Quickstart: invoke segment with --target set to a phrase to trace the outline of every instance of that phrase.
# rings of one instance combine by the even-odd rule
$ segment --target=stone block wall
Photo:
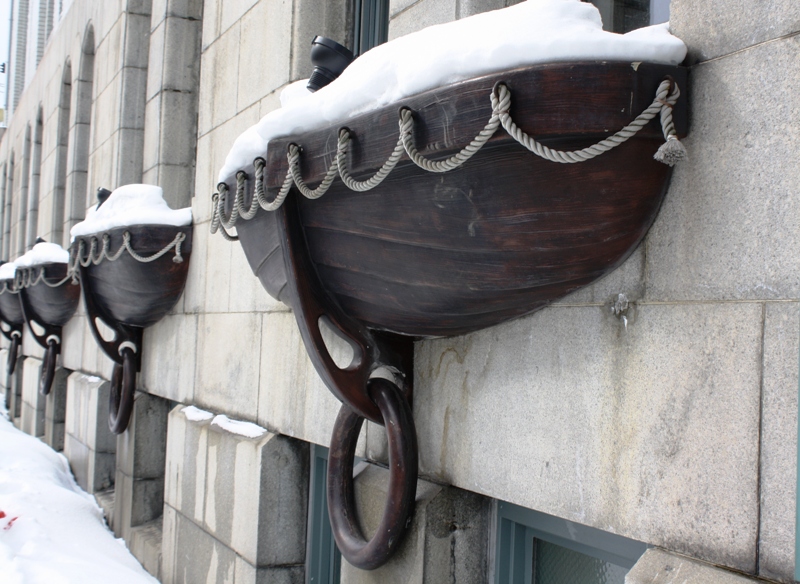
[[[45,400],[44,425],[44,435],[43,440],[56,451],[62,451],[64,447],[67,392],[67,385],[68,377],[72,372],[63,368],[57,368],[51,390]]]
[[[108,418],[109,382],[96,377],[76,372],[69,376],[67,383],[67,396],[65,426],[64,454],[69,461],[77,482],[86,492],[93,493],[107,489],[114,484],[116,469],[116,438],[108,428]]]
[[[8,409],[15,425],[20,428],[22,420],[22,414],[23,396],[22,392],[23,388],[23,379],[25,356],[18,353],[18,356],[15,363],[13,373],[5,373],[7,389],[8,403]]]
[[[278,581],[283,582],[304,582],[304,573],[309,454],[307,444],[263,431],[261,436],[250,438],[230,432],[212,422],[212,415],[201,421],[188,420],[181,406],[176,406],[169,416],[164,513],[163,582],[231,581],[240,582]]]
[[[30,357],[25,360],[23,367],[22,378],[21,430],[29,434],[38,437],[44,436],[45,430],[45,397],[39,393],[39,381],[42,370],[42,360]]]
[[[11,398],[7,376],[0,373],[0,399],[3,399],[2,404],[4,408],[8,410],[10,408]],[[4,348],[0,348],[0,367],[7,362],[8,349]],[[0,372],[2,372],[1,368]]]

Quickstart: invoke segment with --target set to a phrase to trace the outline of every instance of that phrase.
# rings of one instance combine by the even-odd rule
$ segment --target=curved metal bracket
[[[13,324],[9,323],[4,320],[0,320],[0,331],[6,339],[12,342],[15,335],[15,331],[21,335],[22,331],[22,324]]]
[[[8,353],[7,366],[6,368],[8,377],[9,376],[13,375],[15,371],[18,351],[22,341],[22,325],[13,325],[3,322],[11,329],[8,331],[0,327],[4,336],[12,342]]]
[[[321,283],[308,253],[295,197],[290,196],[276,212],[279,216],[277,223],[287,271],[290,301],[308,354],[318,373],[331,392],[359,415],[375,423],[382,424],[381,411],[368,395],[367,384],[374,371],[384,366],[402,377],[398,385],[409,402],[412,396],[413,343],[410,338],[378,333],[369,330],[358,321],[348,316],[325,290]],[[320,331],[319,318],[324,318],[352,347],[355,355],[352,363],[344,368],[339,368],[329,353]]]
[[[40,346],[45,349],[42,372],[39,385],[39,392],[43,395],[48,395],[51,389],[57,362],[57,357],[61,351],[62,327],[48,324],[37,313],[30,302],[24,289],[20,289],[19,296],[23,314],[31,334]],[[37,331],[36,326],[44,331],[40,335]]]
[[[86,268],[81,267],[82,293],[92,334],[104,353],[114,361],[109,402],[109,428],[115,434],[121,434],[127,429],[133,409],[133,403],[136,381],[136,374],[141,368],[143,328],[119,323],[104,312],[95,300],[89,278],[85,273]],[[104,339],[97,326],[97,319],[99,319],[116,334],[111,342]]]
[[[52,340],[45,352],[42,371],[39,384],[39,391],[41,395],[47,395],[50,393],[54,379],[57,362],[57,357],[60,352],[60,342]]]
[[[25,289],[21,289],[19,293],[20,302],[25,321],[34,338],[43,349],[48,349],[54,339],[59,347],[59,354],[62,334],[62,327],[48,324],[40,317],[33,307],[28,298]],[[34,323],[44,331],[42,334],[37,333],[36,328],[30,323]]]
[[[143,328],[124,324],[118,322],[103,311],[95,300],[91,287],[90,278],[85,274],[86,268],[81,266],[81,279],[82,293],[91,330],[96,341],[106,355],[118,365],[124,365],[124,360],[122,353],[126,345],[135,347],[133,359],[137,373],[141,367],[141,352],[143,333]],[[96,321],[98,318],[109,328],[114,331],[115,335],[114,339],[110,341],[105,340],[99,331]]]

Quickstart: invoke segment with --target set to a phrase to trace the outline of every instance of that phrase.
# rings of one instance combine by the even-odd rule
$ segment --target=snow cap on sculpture
[[[676,65],[685,59],[687,48],[682,41],[670,34],[666,23],[638,29],[623,35],[603,30],[601,16],[596,6],[579,0],[528,0],[517,5],[426,28],[375,47],[358,58],[335,80],[315,93],[306,95],[299,88],[290,86],[282,108],[272,111],[237,138],[218,176],[220,183],[254,162],[254,158],[265,155],[269,141],[274,138],[316,130],[329,125],[339,124],[356,115],[376,109],[431,89],[473,77],[529,65],[569,61],[615,61],[644,62]]]
[[[65,264],[69,262],[69,252],[57,244],[48,242],[41,242],[36,244],[33,248],[14,262],[17,267],[29,267],[36,266],[48,263],[61,263]]]
[[[143,184],[130,184],[116,188],[100,207],[90,209],[85,220],[74,226],[70,231],[72,238],[107,231],[114,228],[138,225],[159,225],[186,226],[192,223],[191,207],[174,210],[169,207],[163,197],[163,190],[159,186]]]

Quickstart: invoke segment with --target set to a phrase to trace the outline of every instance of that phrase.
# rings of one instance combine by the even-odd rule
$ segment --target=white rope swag
[[[175,252],[172,262],[179,263],[184,262],[181,252],[181,245],[187,236],[182,232],[177,233],[172,241],[159,251],[149,256],[142,256],[135,251],[131,244],[131,234],[127,230],[123,234],[123,242],[115,253],[110,253],[110,236],[107,232],[102,235],[102,247],[97,254],[97,248],[99,241],[98,236],[92,236],[90,240],[90,247],[87,254],[85,254],[86,240],[80,239],[77,246],[73,245],[71,252],[70,276],[76,281],[79,266],[87,267],[91,265],[98,265],[105,260],[116,261],[125,251],[138,262],[145,263],[153,262],[163,256],[174,248]]]
[[[18,268],[13,281],[13,287],[9,285],[11,279],[3,280],[0,289],[0,294],[7,292],[15,294],[21,289],[34,286],[42,282],[49,287],[57,288],[71,279],[73,284],[78,284],[80,266],[98,265],[105,260],[113,262],[120,258],[125,251],[138,262],[147,263],[157,260],[174,248],[175,252],[173,262],[180,263],[184,261],[181,251],[181,244],[187,238],[184,233],[178,232],[172,241],[159,251],[149,256],[142,256],[132,248],[130,232],[126,231],[123,234],[123,241],[116,252],[110,253],[110,236],[107,232],[102,234],[102,247],[97,254],[97,248],[100,241],[97,236],[91,236],[88,253],[86,253],[86,239],[79,239],[78,243],[71,248],[67,274],[64,278],[56,282],[48,281],[45,277],[45,270],[43,266],[22,267]]]
[[[229,188],[226,183],[220,183],[212,198],[213,213],[210,228],[212,234],[220,231],[225,239],[233,241],[239,239],[226,231],[233,228],[240,217],[245,220],[253,219],[259,208],[269,211],[278,210],[294,184],[306,198],[316,199],[324,195],[338,175],[346,186],[353,191],[363,192],[376,187],[389,175],[405,152],[416,165],[429,172],[442,173],[459,168],[485,145],[501,125],[514,140],[534,154],[552,162],[568,164],[590,160],[616,147],[630,139],[658,114],[665,140],[654,156],[656,160],[672,167],[686,157],[686,150],[678,139],[673,120],[672,110],[680,95],[680,90],[675,82],[668,78],[662,81],[651,104],[636,118],[621,130],[589,147],[573,151],[561,151],[550,148],[538,142],[519,128],[510,116],[511,92],[505,84],[498,84],[491,93],[492,114],[485,126],[472,141],[459,152],[446,160],[429,160],[417,150],[413,137],[413,112],[407,108],[401,109],[399,117],[399,135],[397,143],[389,158],[373,176],[363,182],[353,179],[347,167],[347,154],[351,136],[347,129],[340,129],[335,159],[321,182],[315,189],[310,189],[302,178],[300,168],[300,146],[290,143],[287,154],[289,170],[277,196],[268,202],[264,182],[265,159],[259,157],[254,160],[255,188],[250,206],[246,208],[244,203],[247,175],[243,170],[236,174],[237,184],[235,196],[230,214],[225,211]]]

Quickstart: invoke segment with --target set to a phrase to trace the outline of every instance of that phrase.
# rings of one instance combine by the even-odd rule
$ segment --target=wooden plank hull
[[[461,168],[438,175],[421,170],[405,157],[382,184],[367,193],[352,192],[338,179],[322,198],[308,201],[293,189],[285,204],[297,206],[305,241],[291,241],[291,245],[305,246],[324,288],[348,315],[375,329],[417,337],[446,336],[466,333],[535,311],[614,270],[633,252],[653,222],[668,186],[671,168],[651,158],[664,140],[656,120],[628,142],[590,161],[563,165],[544,160],[527,151],[500,129],[492,140]],[[675,67],[616,63],[543,65],[456,84],[348,121],[347,126],[355,137],[350,161],[353,175],[362,179],[374,173],[392,149],[397,138],[397,111],[402,104],[416,112],[415,141],[424,155],[443,158],[459,150],[483,127],[491,112],[488,97],[495,82],[506,82],[512,90],[512,116],[524,130],[557,149],[570,150],[586,147],[621,128],[650,104],[660,81],[669,74],[685,89],[685,70]],[[283,252],[275,233],[275,215],[261,210],[253,220],[237,222],[237,232],[252,268],[272,295],[288,303]],[[291,141],[303,147],[302,170],[308,184],[319,182],[334,156],[338,127],[271,142],[268,155],[268,193],[275,194],[286,173],[285,148]],[[679,136],[686,132],[685,100],[681,100],[674,110]]]
[[[2,318],[6,323],[14,325],[21,325],[25,323],[18,292],[15,294],[5,290],[0,296],[0,314]]]
[[[73,284],[71,280],[68,280],[58,287],[51,287],[42,282],[21,290],[34,312],[45,324],[60,327],[65,325],[72,317],[76,311],[80,295],[80,284]],[[47,281],[53,283],[63,280],[67,273],[67,264],[46,264],[41,267],[45,270],[44,276]],[[38,272],[38,266],[34,269]]]
[[[172,309],[180,297],[184,289],[192,246],[192,228],[155,225],[146,225],[118,228],[108,231],[111,237],[109,247],[113,254],[123,243],[123,234],[127,231],[131,233],[131,245],[139,255],[150,256],[160,251],[172,241],[179,232],[185,233],[186,238],[181,245],[181,251],[184,261],[180,263],[173,262],[174,253],[170,251],[156,260],[148,263],[139,262],[124,251],[116,261],[105,260],[97,265],[90,265],[81,272],[88,280],[87,284],[97,305],[106,316],[121,324],[139,327],[147,327],[157,322]],[[85,247],[89,250],[91,237],[87,235]]]

